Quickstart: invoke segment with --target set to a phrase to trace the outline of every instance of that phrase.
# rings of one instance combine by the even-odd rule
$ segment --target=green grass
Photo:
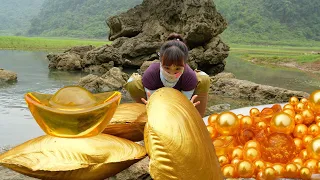
[[[107,44],[111,44],[111,42],[106,40],[91,40],[81,39],[59,38],[54,38],[32,37],[10,36],[0,36],[0,49],[26,50],[44,50],[42,51],[52,50],[57,51],[61,50],[65,50],[72,47],[77,46],[92,45],[97,47],[100,46]]]

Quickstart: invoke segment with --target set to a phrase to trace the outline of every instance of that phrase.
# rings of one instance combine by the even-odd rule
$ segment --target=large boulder
[[[5,70],[0,68],[0,83],[9,83],[16,82],[17,80],[17,73],[11,71]]]
[[[54,68],[64,70],[75,70],[77,69],[89,72],[97,72],[101,73],[108,70],[111,61],[114,66],[134,68],[138,69],[145,61],[152,61],[158,59],[157,52],[170,33],[175,32],[181,34],[185,39],[190,51],[190,67],[201,69],[209,74],[216,74],[223,71],[226,63],[224,59],[228,57],[229,47],[221,40],[219,36],[226,28],[227,24],[224,18],[218,13],[212,0],[182,0],[178,1],[172,0],[164,0],[160,1],[150,0],[144,0],[141,4],[119,15],[108,18],[106,21],[110,29],[109,39],[113,41],[111,45],[90,49],[91,47],[71,49],[63,54],[56,55],[63,57],[48,56],[50,63],[49,68]],[[74,59],[67,62],[66,58]],[[104,66],[102,69],[96,66]],[[68,54],[75,54],[73,56]]]

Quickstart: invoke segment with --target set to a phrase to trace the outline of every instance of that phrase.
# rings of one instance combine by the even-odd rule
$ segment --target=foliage
[[[127,10],[142,2],[142,0],[120,0],[122,1],[114,0],[70,0],[66,1],[56,0],[46,0],[43,5],[42,9],[38,16],[34,18],[31,22],[31,27],[28,32],[29,35],[36,36],[63,37],[73,37],[98,38],[106,38],[109,30],[106,25],[106,19],[111,16],[118,14]]]
[[[81,46],[92,45],[96,47],[112,43],[109,41],[96,40],[74,39],[66,39],[50,38],[28,37],[6,36],[0,36],[0,49],[9,49],[30,50],[55,50],[53,51],[65,50],[72,47],[77,46]]]
[[[259,44],[259,42],[281,41],[282,42],[295,40],[298,41],[305,41],[307,40],[320,41],[320,1],[316,0],[237,0],[214,0],[215,3],[219,12],[226,18],[229,25],[227,30],[222,35],[231,42],[242,43],[247,41]]]

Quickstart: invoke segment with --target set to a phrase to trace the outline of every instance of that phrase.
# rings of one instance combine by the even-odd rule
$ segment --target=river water
[[[24,94],[29,92],[54,93],[63,86],[76,84],[80,78],[86,75],[85,73],[75,73],[56,71],[49,71],[48,66],[48,61],[46,58],[47,52],[41,52],[17,51],[9,50],[0,50],[0,68],[13,71],[18,74],[18,82],[11,85],[0,85],[0,147],[7,146],[14,146],[36,137],[44,134],[33,118],[24,100]],[[320,77],[315,76],[304,72],[274,67],[264,67],[245,62],[231,54],[227,61],[226,71],[234,73],[238,79],[244,79],[262,84],[281,87],[289,89],[305,91],[309,93],[320,88]],[[224,102],[228,103],[231,98],[219,99],[219,103]]]

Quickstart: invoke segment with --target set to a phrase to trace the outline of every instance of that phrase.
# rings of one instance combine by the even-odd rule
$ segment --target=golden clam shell
[[[116,91],[97,94],[92,94],[85,89],[77,86],[68,86],[61,89],[54,94],[44,94],[33,92],[28,93],[25,95],[25,99],[34,118],[44,132],[52,136],[72,138],[77,137],[88,137],[96,135],[102,132],[111,119],[121,99],[121,93]]]
[[[147,107],[148,121],[145,130],[145,145],[150,159],[149,170],[152,178],[156,180],[172,179],[205,180],[222,180],[223,176],[220,167],[211,138],[199,113],[190,101],[180,92],[172,88],[165,88],[158,89],[158,90],[152,94],[148,102]]]
[[[62,138],[46,135],[28,141],[0,155],[0,164],[13,170],[26,175],[37,178],[44,179],[75,180],[99,180],[107,178],[116,174],[132,165],[146,156],[146,152],[144,147],[128,140],[105,134],[101,134],[96,136],[85,138]]]
[[[119,105],[116,110],[115,113],[110,122],[107,126],[103,131],[103,133],[108,134],[127,139],[134,141],[139,141],[143,140],[143,134],[145,125],[147,121],[147,118],[146,107],[144,104],[136,103],[125,103]]]

